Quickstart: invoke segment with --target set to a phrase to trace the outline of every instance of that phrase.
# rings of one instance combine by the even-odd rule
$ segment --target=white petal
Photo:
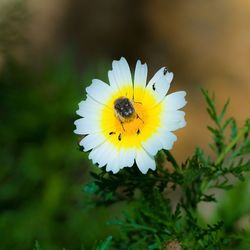
[[[159,80],[159,78],[163,75],[165,68],[166,67],[163,67],[159,69],[148,83],[148,85],[151,85]]]
[[[177,139],[177,137],[172,133],[165,129],[167,128],[164,127],[162,128],[161,128],[153,135],[146,141],[142,143],[143,147],[149,154],[153,156],[156,155],[159,150],[164,149],[170,150],[173,146],[174,143]]]
[[[161,149],[162,149],[162,146],[160,138],[161,135],[160,135],[158,131],[157,133],[153,134],[149,139],[146,140],[148,141],[142,142],[143,147],[149,154],[153,156],[156,155],[157,152]]]
[[[146,174],[149,169],[155,170],[156,168],[156,164],[154,158],[147,153],[144,149],[139,149],[141,150],[137,150],[136,157],[136,163],[140,171],[144,174]]]
[[[111,97],[114,91],[111,86],[107,84],[100,80],[96,79],[95,79],[91,81],[93,82],[92,83],[88,88],[87,86],[86,90],[90,97],[91,97],[97,102],[104,104],[106,104],[107,100]]]
[[[104,146],[102,145],[104,144],[106,143],[104,143],[99,146],[93,149],[90,153],[88,157],[91,161],[92,159],[93,164],[99,164],[99,168],[100,167],[104,166],[107,162],[107,158],[103,157],[105,152],[106,151]],[[106,158],[106,163],[105,161]],[[104,163],[103,161],[104,159]]]
[[[178,111],[169,111],[163,112],[161,119],[161,121],[164,127],[169,131],[174,131],[185,126],[186,125],[185,116],[185,112],[177,110]]]
[[[108,77],[110,85],[113,89],[119,90],[119,84],[118,84],[113,71],[111,70],[109,71],[108,72]]]
[[[110,171],[114,173],[112,174],[114,174],[118,173],[120,169],[119,166],[118,161],[114,159],[110,160],[112,161],[109,161],[106,167],[106,171],[108,172]]]
[[[134,163],[136,154],[136,150],[132,148],[130,149],[120,149],[119,156],[119,165],[120,169],[124,168],[125,167],[132,167]]]
[[[178,121],[182,120],[185,116],[185,112],[183,111],[177,110],[175,111],[166,111],[163,116],[164,116],[166,120],[173,121]]]
[[[89,159],[91,159],[95,165],[95,163],[99,164],[99,167],[102,167],[107,164],[106,169],[107,171],[111,171],[114,173],[116,173],[121,169],[125,167],[129,167],[133,166],[136,154],[135,149],[118,149],[107,140],[102,145],[98,146],[91,151],[89,155]]]
[[[81,101],[79,104],[79,109],[75,112],[79,115],[83,117],[94,116],[100,116],[101,109],[103,108],[103,105],[97,102],[88,96],[87,95],[87,99],[85,101]]]
[[[169,150],[172,149],[174,143],[177,139],[176,135],[175,135],[172,133],[168,131],[164,128],[162,129],[160,129],[160,136],[161,134],[160,138],[159,138],[163,149]]]
[[[185,106],[187,102],[186,101],[185,99],[186,93],[185,91],[179,91],[170,94],[165,97],[163,102],[165,107],[165,110],[169,111],[170,110],[176,110],[180,109]]]
[[[116,155],[117,153],[117,151],[115,147],[107,141],[104,142],[104,143],[97,147],[92,150],[89,155],[89,159],[93,159],[92,160],[95,165],[95,163],[99,164],[99,167],[102,167],[108,163],[110,159],[110,156]]]
[[[148,70],[146,62],[145,64],[141,64],[141,62],[139,59],[136,64],[135,73],[134,81],[134,85],[135,87],[140,86],[144,88],[145,88],[147,79],[147,74]]]
[[[109,156],[108,162],[106,167],[106,171],[110,171],[114,173],[115,174],[120,170],[119,163],[118,151],[115,151],[110,155]]]
[[[82,135],[86,135],[87,134],[99,132],[101,131],[100,124],[101,123],[96,120],[90,118],[92,117],[85,118],[87,117],[83,118],[81,118],[75,121],[74,123],[76,126],[76,130],[75,128],[74,133]],[[95,116],[94,118],[96,118]]]
[[[124,57],[123,56],[120,60],[120,70],[126,83],[125,85],[130,84],[132,85],[132,78],[130,69],[128,63]]]
[[[120,89],[124,86],[126,86],[131,85],[132,88],[132,82],[131,72],[128,64],[125,58],[122,57],[119,61],[114,60],[112,63],[112,71],[109,71],[108,74],[109,79],[111,86],[113,86],[119,89]]]
[[[165,73],[163,69],[162,76],[158,76],[160,77],[155,82],[151,80],[149,84],[147,85],[147,89],[151,91],[151,92],[156,98],[158,102],[162,101],[162,100],[166,95],[170,87],[170,84],[173,78],[173,73],[166,72]]]
[[[117,150],[115,147],[112,153],[111,151],[108,155],[109,155],[107,164],[106,169],[106,171],[111,171],[115,174],[116,173],[121,169],[125,167],[132,167],[134,163],[136,153],[135,149],[123,149]]]
[[[105,135],[104,137],[102,133],[97,133],[93,134],[90,134],[86,136],[80,141],[80,145],[84,147],[84,151],[89,151],[89,150],[94,148],[98,146],[103,143],[106,140]]]
[[[181,120],[177,122],[171,122],[171,121],[166,123],[166,127],[167,127],[169,131],[175,131],[186,126],[186,122],[183,118],[183,120]]]

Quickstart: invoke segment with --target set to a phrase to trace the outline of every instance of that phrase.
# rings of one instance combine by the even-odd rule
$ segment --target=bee
[[[140,119],[142,123],[144,123],[143,121],[136,112],[134,106],[132,105],[136,102],[132,101],[131,101],[126,97],[121,97],[117,99],[116,99],[114,103],[114,106],[115,114],[121,125],[123,129],[124,132],[125,130],[125,129],[123,125],[126,122],[132,121],[134,119]],[[121,132],[118,136],[118,140],[120,141],[122,140],[122,136]],[[141,134],[140,133],[140,129],[138,128],[136,132],[137,135]],[[115,132],[110,132],[109,135],[117,134]],[[142,103],[138,102],[136,103],[140,103],[140,104]]]
[[[135,109],[132,102],[127,98],[125,97],[121,97],[117,99],[116,99],[114,103],[114,107],[115,113],[117,117],[121,123],[127,122],[132,120],[136,115]]]

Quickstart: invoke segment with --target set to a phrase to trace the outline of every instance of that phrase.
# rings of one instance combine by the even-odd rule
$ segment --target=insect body
[[[125,122],[132,120],[134,118],[136,113],[132,102],[127,98],[125,97],[121,97],[117,99],[116,99],[114,103],[114,107],[115,113],[118,118],[122,123]]]

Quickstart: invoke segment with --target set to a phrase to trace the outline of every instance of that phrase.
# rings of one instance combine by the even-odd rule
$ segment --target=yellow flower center
[[[102,130],[107,138],[111,143],[117,147],[122,148],[141,147],[141,142],[146,140],[150,137],[156,132],[160,125],[160,115],[163,107],[161,103],[157,104],[156,100],[152,93],[148,90],[144,88],[140,87],[136,87],[133,94],[133,89],[130,87],[125,87],[118,91],[111,97],[107,104],[103,109],[101,113],[101,126]],[[133,115],[127,119],[120,116],[117,112],[114,107],[114,103],[121,97],[127,98],[133,106],[134,110]]]

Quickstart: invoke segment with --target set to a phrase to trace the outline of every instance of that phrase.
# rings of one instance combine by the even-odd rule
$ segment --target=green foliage
[[[108,249],[165,249],[167,242],[175,240],[180,243],[183,249],[191,249],[195,250],[206,249],[236,249],[249,249],[248,231],[244,233],[235,227],[238,219],[249,211],[249,201],[246,209],[237,213],[229,220],[225,217],[230,215],[230,210],[222,216],[223,210],[236,204],[220,207],[216,221],[206,221],[198,210],[199,203],[217,203],[217,190],[231,191],[238,181],[244,181],[246,174],[250,169],[250,162],[249,158],[250,150],[249,136],[250,126],[250,120],[247,120],[242,128],[238,129],[235,119],[231,118],[225,120],[225,116],[229,102],[228,100],[221,111],[217,113],[214,96],[210,96],[208,91],[202,90],[208,106],[207,111],[215,126],[207,127],[212,134],[213,141],[210,146],[215,153],[215,157],[207,156],[201,148],[197,148],[194,155],[180,165],[169,151],[164,150],[158,154],[157,159],[158,167],[156,171],[151,171],[146,175],[141,174],[136,167],[125,169],[114,175],[101,170],[97,173],[91,173],[94,180],[85,186],[85,190],[91,195],[93,206],[108,206],[118,202],[125,201],[130,205],[120,218],[111,220],[107,223],[121,227],[122,235],[113,239],[112,246]],[[166,169],[165,164],[171,164],[172,172]],[[239,203],[241,198],[238,195]],[[174,196],[179,193],[179,197]],[[236,201],[237,197],[232,200]]]
[[[249,155],[250,151],[249,132],[249,120],[239,129],[234,118],[224,119],[228,105],[227,103],[221,112],[216,111],[214,97],[203,91],[208,105],[208,109],[214,125],[208,126],[213,138],[211,146],[214,152],[213,156],[206,155],[203,149],[197,148],[193,155],[183,163],[179,163],[169,151],[161,151],[156,157],[158,171],[151,171],[146,175],[141,174],[136,167],[125,169],[114,175],[99,169],[91,168],[92,180],[83,188],[85,195],[79,187],[90,179],[85,179],[88,167],[87,155],[77,150],[76,139],[72,132],[74,128],[73,122],[76,118],[73,113],[83,93],[79,91],[79,85],[91,82],[86,71],[84,81],[74,69],[70,58],[63,58],[59,61],[47,62],[44,68],[32,69],[9,60],[0,73],[0,112],[2,116],[0,127],[0,185],[0,228],[1,234],[0,249],[68,250],[75,249],[111,250],[116,249],[165,249],[168,244],[175,241],[180,243],[183,249],[235,249],[246,250],[250,248],[250,228],[239,226],[242,221],[246,221],[250,213],[250,182],[246,172],[250,170]],[[199,208],[201,203],[215,204],[216,208],[211,219],[205,219]],[[216,194],[218,189],[226,192],[221,198]],[[120,215],[116,212],[120,209],[125,211]]]
[[[108,250],[111,244],[112,240],[112,236],[108,236],[101,244],[102,245],[100,245],[95,249],[98,250]]]
[[[36,69],[21,65],[10,59],[0,71],[0,111],[1,115],[0,130],[0,234],[0,249],[12,249],[25,250],[34,248],[34,243],[37,239],[42,250],[80,249],[82,243],[88,250],[97,238],[103,238],[107,234],[105,225],[99,226],[108,216],[103,209],[94,210],[97,222],[93,221],[84,207],[85,197],[80,187],[88,180],[88,163],[86,155],[77,150],[77,136],[73,135],[74,126],[73,122],[76,118],[74,111],[84,91],[84,84],[89,84],[88,72],[84,73],[84,80],[76,70],[69,55],[54,61],[47,61],[44,67]],[[35,249],[39,249],[37,244]]]
[[[41,250],[40,245],[37,240],[35,243],[35,245],[33,249],[34,250]]]

